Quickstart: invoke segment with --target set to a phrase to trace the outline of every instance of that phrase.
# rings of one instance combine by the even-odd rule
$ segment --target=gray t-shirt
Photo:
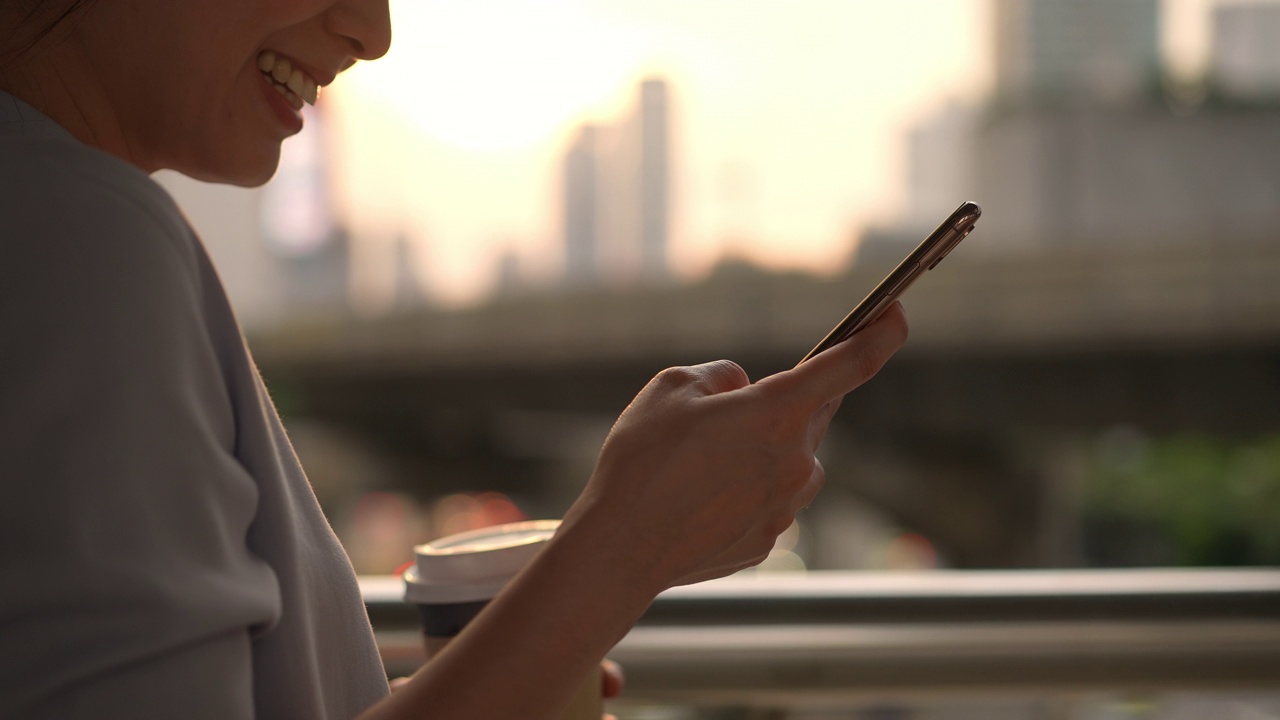
[[[75,140],[71,134],[10,94],[0,94],[0,718],[218,718],[351,718],[387,693],[386,681],[351,566],[314,498],[248,352],[215,272],[201,244],[169,196],[143,172]]]

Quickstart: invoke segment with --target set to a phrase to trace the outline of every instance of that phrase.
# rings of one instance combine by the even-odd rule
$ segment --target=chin
[[[204,162],[195,162],[174,169],[190,177],[204,182],[225,184],[248,188],[261,186],[273,177],[278,167],[280,156],[280,145],[277,143],[261,152],[253,153],[228,153],[212,158],[206,158]]]

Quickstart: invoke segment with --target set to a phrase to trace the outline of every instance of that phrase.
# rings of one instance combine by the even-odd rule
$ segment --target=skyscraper
[[[1211,77],[1220,92],[1232,98],[1250,100],[1280,97],[1280,5],[1268,2],[1253,2],[1218,6],[1214,9],[1212,42]]]
[[[669,238],[669,158],[668,95],[666,82],[659,79],[647,79],[641,85],[638,114],[640,138],[640,218],[641,275],[647,279],[663,279],[668,272],[667,257]]]
[[[1146,243],[1201,243],[1217,238],[1269,238],[1280,219],[1280,67],[1280,6],[1269,3],[1223,5],[1215,14],[1212,76],[1223,95],[1260,100],[1245,109],[1231,103],[1210,103],[1194,112],[1179,112],[1143,87],[1158,75],[1156,33],[1159,9],[1154,0],[998,0],[996,34],[999,88],[1007,105],[968,119],[962,107],[949,108],[918,125],[908,138],[912,197],[900,227],[879,230],[859,252],[886,250],[895,239],[913,243],[929,221],[970,196],[984,205],[985,217],[971,244],[1131,246]]]
[[[565,154],[563,170],[563,234],[566,260],[565,279],[569,284],[602,283],[615,285],[658,280],[668,275],[670,166],[668,87],[662,79],[648,79],[641,83],[633,110],[617,124],[584,124]]]
[[[565,156],[563,172],[563,232],[565,251],[565,282],[576,285],[591,284],[597,281],[599,273],[597,257],[600,241],[597,214],[598,202],[598,164],[596,144],[597,128],[589,123],[581,128]]]
[[[979,119],[979,109],[956,101],[951,101],[910,129],[907,138],[907,173],[909,185],[909,197],[904,220],[915,231],[932,229],[963,200],[974,196],[975,140]]]
[[[996,0],[995,11],[996,68],[998,91],[1005,98],[1063,101],[1115,101],[1133,98],[1158,81],[1161,63],[1159,41],[1159,0]]]

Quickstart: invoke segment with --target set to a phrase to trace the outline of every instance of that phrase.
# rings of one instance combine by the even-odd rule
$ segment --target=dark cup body
[[[417,605],[423,631],[426,636],[438,638],[453,638],[491,601],[486,599],[472,602],[441,604]]]

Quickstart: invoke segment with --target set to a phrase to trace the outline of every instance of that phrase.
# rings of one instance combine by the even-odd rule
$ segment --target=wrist
[[[548,561],[586,578],[591,585],[593,595],[627,613],[633,623],[645,612],[656,596],[671,585],[670,573],[648,543],[631,527],[613,522],[576,506],[568,515],[544,552]]]

